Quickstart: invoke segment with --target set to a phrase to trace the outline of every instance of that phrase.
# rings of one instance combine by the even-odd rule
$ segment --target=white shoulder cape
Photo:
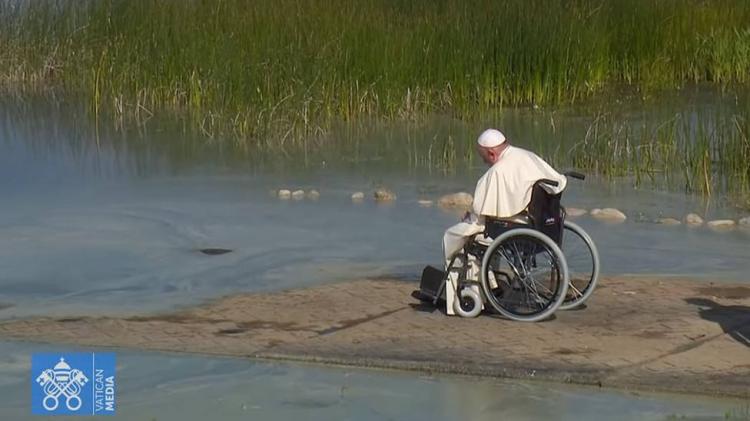
[[[473,210],[476,215],[503,218],[515,215],[526,209],[530,201],[533,186],[539,179],[548,179],[557,181],[560,185],[546,189],[553,194],[561,193],[566,187],[567,180],[565,176],[560,174],[536,154],[518,147],[508,146],[503,152],[499,160],[479,179],[475,192],[473,204]]]

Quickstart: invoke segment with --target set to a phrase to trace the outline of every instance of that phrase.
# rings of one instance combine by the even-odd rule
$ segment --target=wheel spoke
[[[595,256],[595,247],[586,234],[581,228],[574,224],[566,222],[564,227],[565,231],[563,238],[562,250],[568,264],[569,274],[569,291],[563,304],[563,308],[572,308],[584,302],[591,294],[596,283],[596,279],[598,275],[598,256]]]
[[[569,291],[570,293],[571,289],[574,294],[574,296],[579,296],[579,297],[583,295],[583,293],[575,286],[573,282],[570,282],[568,291]]]

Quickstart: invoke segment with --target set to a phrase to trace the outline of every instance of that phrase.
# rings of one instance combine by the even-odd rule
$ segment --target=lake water
[[[422,142],[441,130],[456,132],[456,142],[468,142],[474,123],[456,129],[449,118],[416,128],[369,127],[366,135],[342,131],[335,143],[344,146],[290,158],[236,153],[236,149],[216,141],[195,138],[170,123],[115,132],[110,125],[94,128],[84,111],[73,105],[6,101],[0,107],[0,319],[38,315],[129,314],[168,310],[229,293],[291,288],[368,276],[388,275],[415,280],[425,264],[440,264],[442,230],[456,221],[457,216],[434,207],[419,208],[417,199],[437,199],[441,194],[470,189],[483,169],[477,166],[451,172],[420,165],[428,154]],[[228,417],[297,418],[312,411],[322,419],[345,417],[375,419],[395,417],[453,419],[469,414],[476,419],[504,416],[527,420],[563,413],[573,419],[596,419],[598,413],[614,407],[623,419],[658,418],[683,410],[695,416],[723,414],[725,403],[630,395],[554,386],[499,383],[452,378],[428,379],[412,374],[362,372],[193,357],[162,356],[122,352],[123,376],[133,376],[123,385],[123,413],[160,419],[205,419],[198,414],[224,414]],[[655,274],[748,282],[750,232],[739,230],[728,232],[661,226],[648,222],[660,216],[680,217],[694,211],[714,219],[744,215],[718,198],[709,202],[669,190],[634,189],[630,180],[611,181],[590,177],[583,183],[572,181],[563,202],[574,207],[617,207],[630,216],[624,224],[610,225],[585,217],[577,220],[599,244],[604,274]],[[520,146],[535,146],[526,136],[554,136],[547,127],[548,114],[510,113],[498,121],[518,135]],[[351,193],[362,190],[369,197],[376,185],[386,185],[399,195],[395,204],[351,203]],[[268,192],[281,188],[317,188],[322,195],[318,201],[282,201]],[[12,414],[23,414],[25,392],[4,394],[0,405]],[[4,344],[18,371],[35,345]],[[575,125],[577,117],[557,118],[570,137],[584,129]],[[211,257],[198,251],[204,248],[231,248],[231,253]],[[416,153],[403,146],[402,136],[418,138]],[[19,384],[21,371],[4,378],[6,389]],[[344,383],[351,385],[342,396],[338,391]]]
[[[323,367],[308,365],[284,364],[127,351],[117,353],[117,415],[112,419],[133,420],[269,420],[458,420],[530,420],[549,419],[572,420],[725,420],[728,413],[740,419],[748,414],[747,402],[733,400],[718,400],[663,394],[655,395],[582,387],[512,381],[504,381],[455,376],[432,376],[413,373]],[[52,352],[59,349],[49,345],[8,343],[0,343],[0,418],[16,420],[41,418],[29,415],[30,352]]]

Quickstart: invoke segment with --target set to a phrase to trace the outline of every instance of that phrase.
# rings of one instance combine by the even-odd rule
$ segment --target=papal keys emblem
[[[48,411],[55,411],[60,404],[61,398],[65,400],[65,404],[68,410],[72,411],[76,411],[81,408],[82,401],[79,395],[83,387],[89,380],[81,370],[73,368],[61,357],[59,362],[51,369],[46,369],[36,378],[36,382],[42,387],[45,394],[42,403],[43,407]]]

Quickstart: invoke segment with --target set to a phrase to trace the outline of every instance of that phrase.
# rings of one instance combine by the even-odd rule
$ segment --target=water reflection
[[[475,121],[461,121],[447,115],[410,122],[357,121],[338,125],[326,136],[311,136],[299,145],[280,140],[277,146],[269,147],[263,139],[238,142],[231,139],[214,139],[193,131],[183,117],[164,115],[143,120],[123,121],[117,116],[102,114],[96,124],[86,103],[74,98],[51,95],[0,98],[0,149],[4,175],[42,178],[51,174],[70,177],[106,178],[223,171],[239,171],[245,173],[303,174],[322,169],[335,169],[362,174],[389,172],[414,173],[436,176],[474,173],[483,165],[474,158],[475,135],[488,126],[500,127],[516,145],[532,149],[562,168],[573,164],[568,152],[586,137],[594,122],[605,116],[636,133],[641,130],[653,131],[679,120],[687,140],[694,140],[699,130],[718,132],[721,126],[734,125],[729,117],[745,109],[741,106],[748,93],[720,94],[713,90],[691,89],[662,96],[657,101],[645,102],[624,93],[620,99],[552,109],[512,108],[502,110],[495,114],[478,116]]]
[[[117,355],[118,390],[116,419],[171,420],[185,421],[211,419],[308,420],[354,419],[361,420],[401,419],[420,420],[451,420],[460,419],[483,420],[527,420],[550,419],[573,420],[666,420],[671,416],[681,419],[725,419],[724,414],[743,410],[744,402],[680,396],[639,394],[600,389],[447,376],[425,376],[419,374],[256,362],[246,360],[180,356],[150,353],[119,351]],[[28,395],[29,355],[33,352],[53,352],[59,349],[48,345],[0,343],[0,418],[19,420],[29,418]]]

